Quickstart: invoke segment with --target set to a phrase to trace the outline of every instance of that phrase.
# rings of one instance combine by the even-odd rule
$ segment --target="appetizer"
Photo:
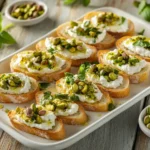
[[[105,91],[99,89],[97,85],[87,81],[83,81],[79,80],[78,76],[70,73],[66,73],[66,76],[63,78],[62,78],[56,82],[56,88],[59,93],[69,94],[69,95],[73,96],[73,97],[76,102],[77,103],[82,105],[86,110],[98,112],[99,111],[107,111],[111,110],[114,106],[113,102],[111,98],[107,92],[103,92]]]
[[[39,50],[45,50],[51,53],[57,53],[64,56],[64,57],[68,58],[72,60],[72,66],[78,66],[82,63],[86,61],[92,62],[97,60],[96,53],[97,51],[95,47],[91,46],[88,45],[84,43],[73,38],[74,39],[66,39],[62,37],[50,37],[43,40],[38,43],[37,42],[36,49]]]
[[[38,80],[43,81],[50,82],[54,80],[58,80],[60,78],[64,75],[64,72],[69,71],[71,67],[71,61],[67,59],[62,56],[58,55],[54,55],[49,53],[45,51],[35,51],[29,50],[31,51],[24,51],[17,54],[12,57],[10,65],[11,71],[20,72],[24,73]]]
[[[58,94],[52,95],[50,91],[43,91],[45,92],[39,91],[41,92],[36,93],[36,102],[41,105],[45,107],[48,110],[53,111],[56,116],[58,116],[58,118],[62,119],[63,122],[67,124],[76,125],[84,124],[86,123],[88,119],[86,114],[82,106],[77,104],[73,102],[74,98],[73,100],[74,97],[69,96],[66,94]]]
[[[81,22],[73,21],[65,23],[61,25],[57,28],[57,32],[58,36],[61,36],[67,38],[75,38],[82,41],[87,44],[95,46],[98,49],[103,49],[113,47],[115,43],[115,38],[106,32],[106,30],[104,30],[94,27],[91,25],[89,20],[85,20],[87,21]]]
[[[110,66],[102,64],[95,64],[85,63],[81,65],[78,72],[78,75],[80,79],[89,81],[90,82],[95,83],[99,88],[104,90],[108,92],[109,92],[110,96],[116,98],[121,98],[129,95],[129,80],[127,76],[122,74],[116,69]]]
[[[95,27],[102,29],[104,29],[109,33],[117,38],[120,37],[127,35],[133,35],[134,33],[134,25],[131,20],[129,20],[122,16],[117,15],[111,12],[103,12],[97,11],[99,12],[92,12],[88,13],[85,15],[84,20],[90,20],[91,24]]]
[[[64,126],[61,120],[62,119],[58,119],[53,112],[48,110],[42,106],[40,105],[33,104],[29,107],[25,108],[18,107],[14,110],[9,111],[8,115],[11,122],[14,127],[22,131],[35,135],[39,136],[43,138],[54,140],[61,140],[65,138],[65,131]]]
[[[139,58],[140,57],[129,55],[124,51],[120,49],[116,49],[112,51],[108,50],[100,50],[98,53],[99,62],[110,65],[120,70],[126,74],[129,78],[131,83],[139,83],[145,81],[148,77],[149,71],[149,67],[148,63],[144,60]]]
[[[15,73],[8,73],[0,74],[0,102],[9,103],[22,103],[33,100],[35,96],[35,94],[38,90],[38,85],[35,79],[27,76],[22,73],[18,73],[14,72]]]
[[[146,36],[139,35],[137,36],[126,36],[119,39],[116,43],[116,45],[118,49],[122,49],[129,54],[135,55],[139,56],[139,57],[144,59],[149,62],[150,62],[150,38],[144,37]]]

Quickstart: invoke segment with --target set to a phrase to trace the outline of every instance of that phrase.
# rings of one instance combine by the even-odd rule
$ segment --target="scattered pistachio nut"
[[[30,117],[28,118],[32,117],[32,113],[33,113],[31,108],[29,107],[27,108],[26,109],[26,113],[27,117]]]
[[[46,114],[46,110],[40,110],[38,114],[41,116],[44,116]]]

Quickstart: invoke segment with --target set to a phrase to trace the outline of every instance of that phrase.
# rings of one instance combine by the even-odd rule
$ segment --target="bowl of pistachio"
[[[150,137],[150,105],[149,105],[141,111],[139,118],[139,125],[142,131],[149,137]]]
[[[29,26],[34,25],[44,20],[48,15],[48,8],[46,4],[41,1],[35,0],[25,0],[21,1],[16,1],[7,6],[7,8],[5,10],[5,15],[7,18],[8,19],[15,24],[22,26]]]

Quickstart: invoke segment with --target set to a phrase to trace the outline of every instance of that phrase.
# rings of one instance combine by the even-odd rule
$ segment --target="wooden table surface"
[[[142,101],[133,106],[113,119],[101,127],[75,144],[65,150],[68,150],[99,150],[133,150],[131,149],[140,150],[150,150],[150,141],[148,137],[142,133],[138,126],[138,117],[142,107],[144,107],[150,103],[149,97],[147,97],[145,101],[144,106],[143,105]],[[79,17],[90,10],[94,9],[94,7],[83,7],[82,5],[76,4],[69,7],[63,5],[62,0],[43,0],[49,7],[49,17],[39,24],[34,26],[28,27],[22,27],[16,26],[9,31],[16,40],[18,44],[16,45],[4,47],[4,48],[0,50],[0,58],[2,58],[22,47],[30,43],[35,40],[39,37],[45,34],[62,23]],[[0,129],[0,150],[30,150],[30,148],[25,147],[10,136],[6,133]],[[137,9],[133,7],[133,0],[108,0],[107,6],[111,6],[119,8],[128,12],[138,17]],[[0,8],[3,13],[5,8],[12,0],[0,0]],[[10,22],[5,17],[4,16],[4,25]]]

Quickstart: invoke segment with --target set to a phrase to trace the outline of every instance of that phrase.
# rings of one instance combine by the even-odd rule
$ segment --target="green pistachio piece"
[[[96,35],[96,32],[90,31],[89,34],[92,38],[93,37]]]
[[[55,109],[54,105],[49,105],[51,104],[45,106],[48,111],[52,111],[55,110]]]
[[[35,114],[37,111],[36,104],[34,102],[31,106],[31,108]]]
[[[123,59],[122,55],[121,57],[120,55],[118,58],[119,61],[122,61]]]
[[[86,93],[88,89],[88,85],[84,85],[84,88],[82,89],[82,93]]]
[[[149,106],[146,110],[146,114],[149,115],[150,115],[150,108]]]
[[[44,12],[44,10],[40,11],[38,11],[38,15],[42,15]]]
[[[22,110],[20,107],[17,107],[15,111],[16,111],[16,113],[20,114]]]
[[[42,118],[38,115],[37,114],[36,121],[39,125],[40,124],[43,122]]]
[[[110,80],[108,76],[104,76],[104,77],[109,83]]]
[[[70,22],[71,27],[78,26],[78,23],[73,21]]]
[[[68,50],[73,53],[77,50],[73,47]]]
[[[149,130],[150,128],[150,124],[149,122],[146,126]]]
[[[67,108],[68,104],[67,106],[67,103],[61,103],[57,105],[57,108],[63,109]]]
[[[42,56],[42,53],[37,51],[32,54],[36,57],[39,56]]]
[[[149,116],[145,116],[144,119],[144,123],[146,126],[149,122],[150,124],[150,116],[148,115]]]
[[[113,81],[117,79],[117,75],[115,73],[111,72],[110,74],[109,72],[109,78]]]
[[[82,86],[86,83],[83,82],[81,80],[78,84]]]
[[[75,82],[72,86],[72,89],[75,94],[78,90],[78,86]]]
[[[0,109],[3,109],[4,107],[4,105],[0,104]]]

